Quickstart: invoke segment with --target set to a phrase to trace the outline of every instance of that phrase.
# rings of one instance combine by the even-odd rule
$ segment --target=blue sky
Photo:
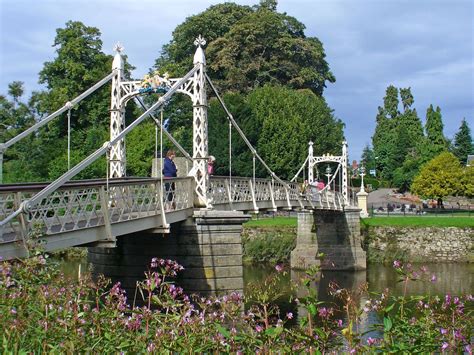
[[[363,147],[370,142],[374,131],[377,108],[382,102],[386,87],[391,84],[400,87],[411,87],[419,117],[424,121],[427,106],[431,104],[441,106],[446,136],[452,139],[464,116],[474,131],[474,66],[473,62],[474,34],[474,1],[468,0],[279,0],[278,10],[295,17],[306,25],[306,36],[317,36],[323,43],[331,69],[338,81],[327,88],[324,95],[337,116],[346,124],[345,132],[349,145],[350,159],[359,159]],[[104,52],[112,54],[113,45],[118,41],[122,43],[130,62],[137,68],[133,74],[137,78],[144,75],[159,55],[161,47],[170,40],[173,29],[187,17],[200,12],[219,0],[140,0],[40,0],[0,0],[0,94],[7,94],[7,84],[17,79],[24,82],[28,93],[41,88],[37,82],[43,63],[55,59],[53,44],[56,29],[62,27],[69,20],[77,20],[101,30]],[[259,1],[234,1],[240,4],[253,5]]]

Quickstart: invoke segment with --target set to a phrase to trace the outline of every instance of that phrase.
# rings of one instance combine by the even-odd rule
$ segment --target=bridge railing
[[[212,176],[210,179],[210,188],[209,195],[214,205],[225,204],[233,204],[242,203],[253,204],[252,208],[257,210],[262,206],[262,202],[266,202],[265,206],[269,208],[286,207],[290,208],[299,207],[306,207],[322,209],[340,210],[344,210],[344,201],[341,193],[332,191],[324,190],[308,189],[302,190],[298,183],[294,182],[287,182],[286,184],[268,179],[255,179],[255,184],[253,178],[235,177],[224,177]]]
[[[121,222],[161,214],[162,209],[175,211],[193,207],[193,181],[191,177],[181,178],[165,179],[161,190],[160,179],[113,179],[108,183],[104,180],[79,181],[66,184],[44,199],[26,214],[21,214],[6,224],[0,236],[0,242],[10,242],[21,239],[27,235],[34,228],[38,229],[40,233],[49,235]],[[19,207],[22,202],[28,200],[48,184],[27,184],[20,186],[13,186],[3,185],[0,189],[0,219],[9,215]]]

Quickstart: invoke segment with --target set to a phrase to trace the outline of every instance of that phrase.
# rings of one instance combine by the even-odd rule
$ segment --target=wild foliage
[[[136,303],[136,299],[128,299],[118,283],[110,287],[106,279],[92,280],[88,274],[81,274],[77,281],[65,278],[43,254],[26,260],[0,263],[0,305],[2,348],[3,353],[45,352],[60,353],[105,353],[126,352],[172,353],[181,352],[283,353],[300,352],[304,353],[355,352],[359,353],[472,352],[470,341],[473,335],[472,314],[474,302],[473,295],[436,297],[431,296],[393,297],[388,290],[379,295],[367,295],[367,287],[363,286],[354,291],[343,289],[335,284],[331,284],[331,294],[340,300],[341,308],[335,303],[326,304],[319,300],[315,285],[319,280],[318,270],[309,270],[299,283],[305,295],[293,300],[299,307],[299,322],[293,326],[289,324],[296,315],[291,312],[282,314],[274,301],[282,296],[279,285],[284,266],[277,265],[275,274],[252,286],[245,299],[237,293],[216,297],[187,296],[172,280],[183,268],[174,261],[153,258],[144,281],[137,284],[137,293],[141,306]],[[436,282],[436,277],[425,268],[416,269],[396,261],[394,265],[406,290],[410,282]],[[369,316],[380,320],[374,328],[376,336],[365,336],[360,323]],[[368,298],[364,304],[361,297]]]

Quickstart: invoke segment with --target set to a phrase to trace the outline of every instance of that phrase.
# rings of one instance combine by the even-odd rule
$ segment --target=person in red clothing
[[[209,156],[207,168],[208,170],[208,175],[213,175],[214,173],[214,167],[215,157],[211,155],[212,156]]]

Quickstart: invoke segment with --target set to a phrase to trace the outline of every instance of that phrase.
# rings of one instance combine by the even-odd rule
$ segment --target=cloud
[[[349,140],[351,159],[358,159],[365,144],[370,142],[375,126],[376,107],[382,104],[386,87],[391,84],[401,87],[411,87],[418,113],[423,118],[429,104],[439,105],[442,109],[446,135],[452,136],[459,127],[461,119],[465,116],[473,130],[474,89],[473,84],[473,1],[467,0],[279,0],[278,11],[286,12],[306,24],[306,35],[317,37],[323,42],[329,64],[337,79],[336,84],[329,84],[324,96],[337,115],[346,123],[345,137]],[[133,76],[140,77],[153,65],[160,52],[162,45],[168,42],[175,27],[187,17],[201,12],[217,0],[140,0],[95,0],[0,0],[0,92],[5,92],[8,83],[14,80],[23,80],[29,89],[38,89],[37,76],[45,61],[54,58],[53,42],[56,28],[63,27],[68,20],[77,20],[101,30],[104,51],[110,54],[115,43],[120,40],[130,61],[137,69]],[[258,1],[236,1],[244,5],[255,5]]]

